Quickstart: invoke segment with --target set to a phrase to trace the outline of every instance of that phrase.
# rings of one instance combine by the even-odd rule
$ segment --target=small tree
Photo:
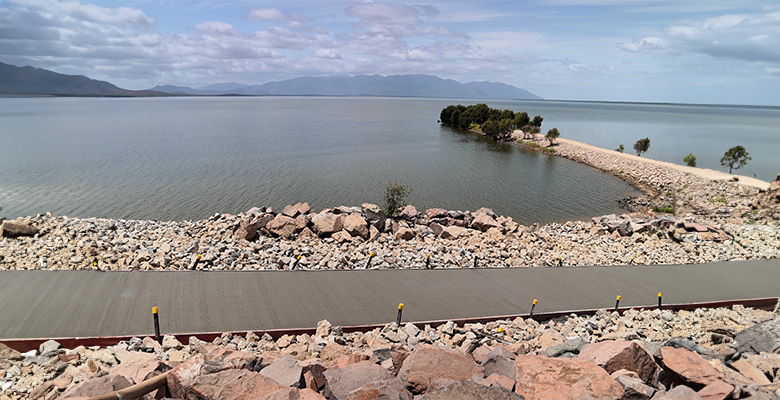
[[[385,203],[384,210],[386,215],[390,217],[395,217],[399,214],[399,210],[407,205],[406,202],[406,197],[413,191],[405,185],[397,183],[393,184],[389,181],[385,191],[384,199]]]
[[[538,115],[536,116],[535,116],[531,122],[531,125],[541,128],[542,123],[544,118]]]
[[[752,159],[749,154],[743,146],[735,146],[726,151],[723,157],[720,162],[722,166],[729,166],[729,174],[731,174],[733,169],[738,169],[746,165],[747,161]]]
[[[650,146],[650,139],[648,138],[643,138],[645,139],[640,139],[635,143],[633,147],[636,152],[637,156],[641,156],[641,153],[648,151],[648,150]]]
[[[620,152],[618,153],[623,153],[625,149],[623,144],[620,144],[618,148],[614,151]]]
[[[557,128],[553,128],[549,130],[545,136],[545,140],[546,138],[549,142],[549,146],[553,146],[555,139],[557,139],[560,135],[560,134]]]
[[[688,155],[684,157],[683,161],[685,162],[687,166],[694,167],[696,167],[696,158],[694,154],[693,153],[689,153]]]

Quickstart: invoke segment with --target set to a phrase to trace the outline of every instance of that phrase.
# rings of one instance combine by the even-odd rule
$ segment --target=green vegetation
[[[655,206],[653,207],[653,211],[659,213],[667,213],[674,214],[675,210],[673,206],[669,205],[664,205],[666,206]]]
[[[636,152],[637,156],[641,156],[641,153],[648,151],[648,150],[650,146],[650,139],[648,138],[643,138],[645,139],[640,139],[635,143],[633,147]]]
[[[406,198],[413,190],[404,185],[397,183],[394,184],[389,181],[385,191],[384,200],[385,200],[384,209],[385,214],[390,217],[395,217],[399,214],[399,210],[407,205]]]
[[[729,166],[729,174],[731,174],[733,169],[738,169],[746,165],[747,161],[752,159],[749,154],[743,146],[735,146],[726,151],[723,157],[720,161],[722,166]]]
[[[720,202],[718,203],[728,204],[728,200],[726,197],[722,196],[721,197],[712,199],[709,201],[713,203]]]
[[[505,140],[510,138],[513,131],[519,128],[523,130],[524,136],[539,132],[543,118],[537,115],[531,120],[526,112],[515,113],[511,110],[503,110],[493,109],[482,103],[474,105],[469,106],[457,105],[451,105],[443,109],[440,114],[440,120],[442,124],[465,130],[471,130],[481,132],[495,140]]]
[[[696,158],[694,154],[693,153],[689,153],[688,155],[683,158],[683,160],[686,164],[687,166],[692,167],[696,167]]]
[[[623,153],[625,149],[624,146],[624,144],[620,144],[618,148],[614,151],[620,152],[618,153]]]
[[[545,136],[545,137],[549,142],[549,146],[553,146],[555,139],[557,139],[560,135],[560,134],[557,128],[553,128],[549,130]]]

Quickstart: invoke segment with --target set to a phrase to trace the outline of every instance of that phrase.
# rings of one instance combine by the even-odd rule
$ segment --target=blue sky
[[[423,73],[462,81],[499,81],[520,87],[549,99],[780,105],[780,5],[775,1],[753,0],[728,1],[714,0],[659,1],[627,0],[451,1],[298,1],[118,0],[112,1],[0,0],[0,61],[17,65],[28,65],[109,81],[127,89],[146,89],[158,84],[200,86],[223,82],[257,84],[302,76],[373,74],[387,75]]]

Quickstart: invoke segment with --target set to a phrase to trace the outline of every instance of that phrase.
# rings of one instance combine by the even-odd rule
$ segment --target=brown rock
[[[412,395],[404,386],[402,382],[396,377],[388,379],[372,382],[365,385],[348,393],[346,399],[349,400],[412,400]]]
[[[344,355],[350,354],[349,349],[335,342],[328,342],[323,348],[320,355],[321,359],[327,361],[333,361]]]
[[[370,357],[366,354],[360,353],[354,353],[346,355],[340,357],[335,360],[335,368],[341,368],[364,361],[368,361]]]
[[[235,239],[253,240],[256,236],[259,226],[258,220],[250,216],[247,216],[242,218],[240,223],[233,235]]]
[[[18,219],[11,221],[4,221],[0,227],[0,236],[5,237],[33,236],[39,233],[39,229],[35,227],[29,222],[22,219]]]
[[[489,375],[485,380],[493,386],[499,386],[511,392],[514,388],[514,379],[497,373],[494,373]]]
[[[450,240],[454,240],[461,236],[461,235],[465,233],[466,229],[462,227],[453,225],[454,226],[448,226],[443,228],[440,234],[440,238]]]
[[[416,234],[414,230],[409,228],[403,227],[399,227],[399,228],[395,234],[395,238],[398,240],[409,240],[414,239],[414,238]]]
[[[402,220],[403,219],[411,221],[416,219],[419,217],[419,213],[415,207],[411,205],[407,205],[400,211],[399,216]]]
[[[666,346],[659,348],[657,359],[659,358],[664,368],[680,377],[683,381],[701,386],[705,386],[722,378],[721,374],[711,365],[698,354],[682,348],[677,348]]]
[[[274,234],[284,238],[289,238],[298,231],[296,220],[282,214],[279,214],[271,221],[266,225],[266,229],[267,229]]]
[[[426,214],[429,219],[440,218],[444,218],[448,217],[448,211],[440,208],[432,208],[426,210]]]
[[[428,225],[429,227],[436,236],[440,236],[444,228],[445,227],[436,222],[433,222]]]
[[[344,228],[351,236],[356,237],[360,237],[364,239],[368,238],[369,232],[368,226],[368,222],[361,216],[356,214],[350,214],[345,217],[344,223]]]
[[[471,400],[475,399],[484,400],[520,400],[524,398],[502,387],[493,386],[489,387],[484,386],[475,382],[469,380],[456,382],[442,389],[429,391],[419,400]]]
[[[65,391],[59,399],[79,398],[80,397],[87,398],[117,391],[128,387],[133,384],[124,377],[115,373],[110,373],[101,377],[87,380]]]
[[[122,376],[133,384],[137,384],[151,378],[159,375],[171,369],[168,365],[159,360],[152,360],[142,361],[126,364],[121,364],[115,368],[112,372]]]
[[[253,400],[286,388],[275,381],[256,372],[242,369],[228,369],[219,372],[201,375],[196,378],[185,392],[183,396],[172,393],[173,397],[182,398],[186,400],[226,399],[233,400]]]
[[[319,359],[310,359],[299,362],[302,368],[304,383],[305,387],[320,392],[325,386],[326,382],[324,374],[327,369]]]
[[[564,343],[566,339],[556,330],[545,330],[539,338],[539,345],[541,348],[545,348],[553,346],[559,344]]]
[[[678,386],[660,396],[653,397],[653,400],[701,400],[701,397],[692,389],[686,386]]]
[[[304,370],[293,356],[288,354],[260,371],[260,374],[272,379],[280,384],[284,386],[298,388],[303,386],[302,375]]]
[[[297,238],[300,240],[314,240],[318,239],[318,237],[310,228],[306,227],[302,229]]]
[[[247,352],[235,351],[221,348],[205,354],[199,354],[192,357],[172,370],[168,375],[167,381],[169,390],[173,398],[184,398],[189,389],[201,375],[213,373],[229,369],[244,369],[255,371],[261,368],[261,359],[257,356]]]
[[[734,386],[731,385],[720,380],[718,380],[706,386],[697,393],[704,400],[721,400],[730,399],[732,394],[735,390]]]
[[[372,382],[390,379],[395,377],[382,367],[368,361],[358,363],[350,365],[343,368],[326,371],[324,374],[326,381],[326,386],[324,390],[326,397],[342,400],[346,399],[348,394],[353,391]]]
[[[288,217],[293,218],[297,217],[300,213],[296,208],[291,205],[288,205],[284,207],[284,208],[281,212],[281,214]]]
[[[353,237],[346,231],[344,229],[333,234],[332,237],[336,242],[341,243],[349,242],[353,241]]]
[[[390,350],[390,355],[393,365],[393,374],[397,375],[403,364],[405,360],[411,353],[409,350],[404,347],[400,346],[393,346]]]
[[[619,370],[624,369],[636,372],[643,381],[652,385],[656,383],[657,378],[660,371],[658,366],[650,355],[640,346],[632,341],[619,340],[617,341],[607,341],[585,345],[580,351],[578,359],[585,361],[592,362],[606,370],[610,374]]]
[[[514,361],[504,356],[497,354],[490,354],[481,364],[485,371],[485,375],[489,376],[493,374],[497,374],[514,379],[515,373],[515,365]]]
[[[379,231],[383,231],[385,228],[386,216],[384,212],[381,208],[374,204],[368,203],[363,203],[361,207],[367,221]]]
[[[262,397],[256,400],[325,400],[325,397],[314,391],[309,389],[284,388]]]
[[[617,383],[624,389],[624,398],[627,400],[649,400],[655,394],[656,390],[653,388],[645,384],[642,380],[637,377],[632,377],[624,375],[621,375],[616,378]],[[624,372],[628,370],[620,370]]]
[[[503,228],[501,224],[497,222],[494,218],[484,213],[475,214],[470,226],[472,229],[476,229],[485,232],[492,228],[497,228],[503,231]]]
[[[749,379],[761,385],[767,385],[771,383],[764,373],[759,369],[754,366],[744,359],[739,360],[735,361],[730,365],[744,376]]]
[[[324,236],[330,235],[341,230],[343,226],[344,216],[342,215],[337,215],[330,213],[320,212],[322,213],[317,214],[312,217],[312,221],[314,225],[314,231],[318,233],[319,235]]]
[[[526,355],[517,357],[515,361],[515,393],[522,395],[528,400],[587,399],[620,399],[624,392],[620,385],[614,380],[602,369],[592,363],[574,359],[552,358]]]
[[[414,394],[418,394],[425,391],[429,383],[438,378],[449,378],[455,380],[466,380],[475,375],[484,377],[484,369],[475,362],[472,357],[457,351],[428,345],[424,345],[413,351],[405,360],[399,372],[398,376]]]

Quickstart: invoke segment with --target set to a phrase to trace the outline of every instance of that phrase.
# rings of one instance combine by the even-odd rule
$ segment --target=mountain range
[[[108,82],[95,80],[79,75],[66,75],[30,66],[18,67],[0,62],[0,94],[9,95],[57,95],[80,96],[142,96],[189,95],[308,96],[361,96],[459,98],[468,99],[541,99],[524,89],[498,82],[474,82],[464,83],[429,75],[394,75],[390,76],[368,75],[325,77],[303,77],[258,85],[247,85],[233,82],[216,84],[194,88],[183,86],[159,85],[149,90],[133,91],[120,88]]]

